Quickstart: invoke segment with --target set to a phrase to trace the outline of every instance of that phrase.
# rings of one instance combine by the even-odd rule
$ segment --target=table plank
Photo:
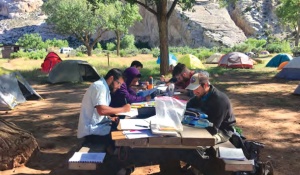
[[[215,144],[215,140],[211,134],[205,129],[196,128],[183,125],[183,130],[181,133],[182,141],[182,145],[197,146],[214,146]]]

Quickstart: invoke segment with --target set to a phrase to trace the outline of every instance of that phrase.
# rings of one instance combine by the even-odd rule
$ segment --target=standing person
[[[132,88],[138,83],[138,82],[141,76],[139,70],[134,67],[128,67],[124,72],[125,82],[121,85],[120,89],[117,90],[116,93],[112,94],[112,98],[110,106],[114,107],[118,107],[122,106],[126,103],[130,103],[147,101],[151,100],[151,96],[141,97],[142,96],[137,96],[136,90]]]
[[[97,143],[105,144],[107,150],[113,147],[113,143],[111,139],[110,133],[112,128],[112,124],[117,125],[118,119],[117,117],[110,117],[110,116],[118,113],[130,111],[130,104],[125,104],[124,106],[116,108],[110,107],[111,97],[110,93],[113,93],[119,89],[121,85],[124,81],[123,78],[122,71],[114,68],[108,71],[104,78],[103,77],[99,80],[90,85],[85,94],[82,101],[80,114],[78,126],[77,138],[85,138],[84,145],[89,143],[94,144],[99,144]]]
[[[234,131],[233,127],[236,122],[232,107],[229,99],[226,94],[218,90],[217,88],[210,84],[209,79],[209,75],[207,71],[202,71],[202,72],[194,74],[190,80],[190,84],[185,88],[191,90],[192,90],[195,96],[188,101],[186,108],[194,108],[199,109],[203,112],[208,115],[208,120],[213,123],[213,127],[208,127],[207,129],[213,136],[215,138],[216,144],[228,141],[232,135]]]
[[[134,62],[133,60],[130,66],[130,67],[134,67],[140,71],[143,67],[143,65],[140,61],[134,60]]]

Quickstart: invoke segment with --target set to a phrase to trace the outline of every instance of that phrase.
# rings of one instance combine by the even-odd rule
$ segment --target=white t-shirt
[[[80,116],[79,119],[77,137],[81,138],[88,135],[105,135],[109,134],[111,130],[110,121],[109,117],[107,116],[99,115],[96,108],[97,105],[102,105],[109,106],[109,105],[111,101],[110,91],[106,81],[103,77],[101,79],[91,84],[84,95],[81,106]]]

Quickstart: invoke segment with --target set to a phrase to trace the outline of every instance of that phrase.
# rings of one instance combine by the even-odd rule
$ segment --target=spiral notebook
[[[102,163],[105,157],[106,153],[93,153],[79,152],[75,152],[73,156],[69,159],[69,162],[80,163]]]

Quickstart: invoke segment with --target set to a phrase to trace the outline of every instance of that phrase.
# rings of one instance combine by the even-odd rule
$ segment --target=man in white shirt
[[[130,111],[130,104],[125,104],[124,106],[116,108],[110,107],[111,97],[110,93],[113,93],[120,88],[121,84],[124,82],[122,72],[121,70],[114,68],[109,71],[106,75],[99,80],[91,84],[84,95],[82,102],[78,126],[77,138],[85,138],[83,145],[91,143],[91,144],[95,144],[100,143],[105,144],[107,148],[113,143],[110,136],[112,125],[117,125],[118,121],[118,117],[110,117],[113,115],[118,113]]]

